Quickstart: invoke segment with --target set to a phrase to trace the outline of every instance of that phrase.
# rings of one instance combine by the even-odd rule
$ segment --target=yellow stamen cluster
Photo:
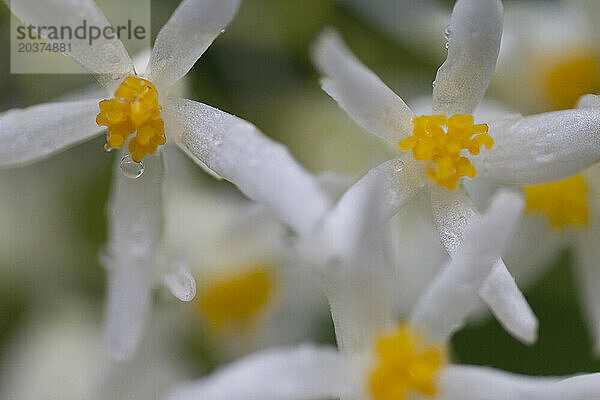
[[[578,52],[564,58],[561,58],[560,62],[554,64],[549,70],[545,77],[545,82],[546,90],[554,108],[557,109],[566,109],[573,108],[580,97],[589,93],[597,93],[600,89],[600,66],[598,58],[593,52],[588,53]]]
[[[543,212],[548,218],[551,225],[556,228],[563,228],[569,226],[583,226],[587,225],[589,219],[588,198],[587,185],[584,177],[580,174],[561,181],[545,184],[528,186],[523,188],[526,201],[526,212]]]
[[[413,135],[399,142],[399,146],[402,151],[412,150],[412,154],[415,159],[421,161],[431,161],[434,165],[427,169],[427,176],[439,185],[450,190],[456,189],[459,179],[464,176],[471,177],[476,177],[476,170],[467,157],[461,156],[461,151],[466,150],[473,155],[479,154],[481,147],[491,148],[494,144],[493,140],[488,134],[488,126],[484,124],[474,124],[473,116],[469,114],[457,114],[448,118],[444,115],[422,116],[413,119]]]
[[[417,392],[423,395],[432,396],[436,395],[437,389],[436,381],[439,369],[446,363],[444,347],[428,344],[424,337],[412,330],[409,326],[404,324],[391,334],[381,337],[376,343],[377,360],[378,364],[369,377],[369,390],[376,400],[404,400],[410,392]]]
[[[152,83],[139,77],[131,76],[123,81],[116,91],[114,99],[104,100],[99,103],[100,111],[96,119],[97,125],[108,126],[107,139],[108,148],[119,148],[123,147],[129,135],[137,131],[137,135],[130,140],[128,148],[132,159],[136,162],[141,162],[146,155],[154,153],[158,146],[165,144],[166,140],[163,120],[160,118],[161,108],[158,101],[158,91]]]
[[[272,296],[273,286],[273,280],[271,269],[265,266],[258,265],[249,269],[245,273],[218,282],[201,294],[198,304],[199,310],[213,326],[219,328],[229,325],[238,325],[243,328],[251,322],[267,304]]]

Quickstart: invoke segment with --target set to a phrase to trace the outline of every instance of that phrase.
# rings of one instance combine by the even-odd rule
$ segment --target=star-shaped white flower
[[[340,303],[344,311],[336,314],[336,309],[332,308],[340,350],[310,345],[288,348],[268,349],[242,359],[201,380],[178,385],[163,398],[171,400],[211,399],[290,399],[299,400],[341,398],[390,400],[399,398],[440,399],[593,399],[600,395],[600,373],[564,378],[530,377],[513,374],[487,367],[461,365],[448,363],[447,343],[451,334],[463,324],[466,317],[476,304],[479,290],[519,218],[523,205],[522,196],[512,192],[501,192],[496,195],[486,213],[465,231],[465,241],[454,258],[443,268],[413,309],[407,322],[398,328],[394,328],[395,315],[379,301],[390,296],[390,273],[381,262],[381,241],[368,239],[374,231],[379,210],[376,190],[381,190],[372,184],[352,213],[345,215],[353,219],[346,225],[339,218],[331,219],[331,233],[341,233],[353,223],[358,223],[352,234],[341,235],[346,239],[335,241],[340,248],[355,249],[339,260],[340,271],[330,270],[323,273],[347,277],[346,294],[352,293],[354,300]],[[362,218],[365,214],[374,218]]]
[[[596,21],[600,13],[600,5],[595,0],[563,1],[545,4],[537,3],[510,3],[506,8],[504,35],[495,76],[490,86],[493,93],[498,95],[522,112],[534,112],[573,108],[578,98],[586,93],[597,93],[600,89],[600,49],[598,42],[600,31],[597,27]]]
[[[296,252],[289,229],[266,207],[248,200],[228,187],[217,187],[187,179],[170,178],[166,185],[166,233],[163,263],[175,267],[185,266],[198,281],[197,293],[189,319],[200,322],[216,354],[229,358],[245,354],[261,346],[292,343],[309,338],[316,321],[321,321],[328,313],[327,302],[316,279],[303,265]],[[345,186],[346,180],[332,173],[319,176],[319,183],[330,192],[337,187]],[[167,284],[185,288],[183,276],[176,270],[165,276]],[[174,154],[167,149],[167,159],[172,162]]]
[[[231,20],[239,7],[240,0],[184,0],[158,34],[146,72],[139,78],[128,54],[120,40],[100,39],[90,46],[85,42],[74,41],[67,55],[88,69],[115,99],[101,101],[99,114],[98,99],[42,104],[0,114],[0,167],[13,167],[35,162],[100,133],[102,129],[96,123],[108,126],[107,148],[122,147],[130,134],[137,133],[129,142],[129,151],[119,156],[108,210],[109,240],[104,262],[108,269],[107,339],[112,356],[122,359],[130,357],[139,341],[149,309],[152,270],[161,240],[162,215],[161,184],[164,178],[164,168],[160,149],[167,139],[176,144],[197,163],[212,172],[234,183],[250,198],[266,205],[298,232],[309,232],[328,208],[329,202],[313,179],[290,155],[286,148],[269,140],[250,123],[214,108],[191,100],[167,97],[167,90],[189,71],[197,60]],[[11,1],[11,11],[27,24],[38,26],[76,26],[84,18],[90,25],[109,26],[108,21],[93,1],[58,0],[41,6],[36,0]],[[133,180],[124,176],[123,171],[138,178]],[[141,175],[141,161],[146,172]]]
[[[503,184],[531,184],[561,179],[577,173],[600,158],[600,111],[591,109],[572,110],[492,121],[487,124],[474,124],[470,115],[481,100],[491,78],[498,55],[502,30],[502,3],[498,0],[458,0],[454,8],[449,29],[448,58],[437,72],[433,93],[433,116],[416,117],[409,107],[376,76],[356,59],[334,33],[326,32],[317,40],[313,55],[318,68],[323,74],[322,86],[359,125],[379,137],[412,153],[384,163],[370,171],[361,181],[367,181],[378,175],[385,176],[388,183],[385,188],[387,218],[392,216],[417,193],[427,187],[431,192],[431,205],[442,243],[451,255],[455,253],[463,238],[464,231],[479,214],[461,184],[463,177],[476,177]],[[498,259],[481,294],[501,323],[520,340],[529,343],[535,341],[537,334],[537,321],[502,261]],[[360,190],[360,180],[354,189]]]
[[[578,285],[579,293],[593,340],[595,353],[600,352],[600,301],[598,285],[600,278],[597,262],[599,256],[598,243],[600,231],[600,165],[596,164],[581,173],[564,180],[544,184],[525,186],[521,188],[526,198],[526,212],[513,238],[508,245],[505,258],[511,265],[515,265],[513,272],[518,284],[526,286],[541,275],[552,263],[553,258],[567,246],[573,249],[573,257],[571,262]],[[579,107],[600,109],[600,96],[586,95],[579,100]],[[477,204],[485,203],[489,195],[485,192],[496,190],[496,185],[488,185],[487,188],[476,188],[480,193]]]
[[[499,96],[521,112],[526,113],[572,108],[580,95],[600,91],[600,51],[597,44],[600,32],[595,22],[600,15],[600,4],[595,0],[561,0],[553,2],[510,2],[505,9],[503,39],[495,75],[490,86],[491,95]],[[444,55],[444,27],[448,25],[446,5],[437,0],[422,0],[416,3],[409,0],[372,0],[367,3],[357,0],[341,0],[373,27],[384,31],[415,52],[437,61]]]

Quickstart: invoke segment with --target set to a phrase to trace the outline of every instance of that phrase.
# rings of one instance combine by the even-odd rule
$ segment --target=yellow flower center
[[[158,92],[156,88],[150,81],[134,76],[128,76],[116,90],[114,99],[104,100],[99,103],[100,111],[96,119],[97,125],[108,126],[107,137],[107,145],[109,149],[123,147],[127,139],[132,133],[137,132],[136,136],[130,140],[128,148],[132,159],[139,164],[146,155],[154,153],[159,146],[166,143],[164,123],[160,117],[161,109],[158,100]]]
[[[563,228],[569,226],[583,226],[587,225],[589,217],[588,201],[587,196],[587,185],[584,177],[580,174],[564,180],[547,184],[535,185],[523,187],[526,201],[526,212],[541,212],[545,214],[549,220],[551,225],[556,228]]]
[[[409,392],[417,392],[423,395],[432,396],[436,395],[437,389],[437,377],[439,369],[446,363],[445,350],[443,346],[435,346],[428,343],[423,336],[413,331],[408,325],[402,324],[396,331],[382,337],[376,342],[377,366],[371,372],[369,376],[369,390],[376,400],[404,400]]]
[[[198,303],[199,310],[208,320],[211,324],[217,328],[236,324],[245,327],[256,318],[268,303],[272,296],[273,286],[273,276],[270,268],[262,265],[257,265],[243,274],[221,280],[202,293]]]
[[[481,147],[491,148],[494,144],[493,140],[488,134],[488,126],[484,124],[474,124],[473,116],[469,114],[457,114],[448,118],[444,115],[422,116],[414,118],[413,123],[414,128],[413,135],[399,142],[399,146],[402,151],[412,150],[412,155],[416,160],[429,162],[433,164],[427,171],[427,176],[437,184],[450,190],[455,190],[460,177],[467,176],[472,178],[476,176],[476,170],[467,157],[461,156],[462,150],[466,150],[473,155],[479,154]]]
[[[596,94],[600,89],[600,66],[597,57],[592,53],[586,53],[578,52],[566,58],[562,58],[560,62],[549,68],[548,72],[545,78],[545,84],[546,90],[553,107],[556,109],[566,109],[573,108],[579,98],[583,95],[591,93]]]

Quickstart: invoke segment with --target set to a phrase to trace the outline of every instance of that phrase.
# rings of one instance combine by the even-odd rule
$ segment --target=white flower
[[[174,293],[181,291],[189,299],[195,296],[179,270],[187,271],[198,280],[197,294],[191,306],[189,320],[199,322],[211,344],[220,358],[230,359],[269,344],[287,344],[310,338],[311,327],[328,317],[327,302],[314,277],[300,263],[292,244],[290,231],[272,212],[262,205],[249,201],[229,187],[202,184],[191,179],[169,179],[166,185],[166,230],[163,263],[173,271],[161,276]],[[169,162],[176,155],[167,150]],[[325,177],[331,187],[332,175]],[[334,185],[340,180],[334,177]]]
[[[110,237],[105,262],[109,271],[107,325],[108,344],[114,357],[123,359],[131,356],[142,332],[149,306],[152,270],[161,238],[162,213],[161,186],[164,168],[160,148],[167,138],[178,145],[200,165],[234,183],[249,197],[268,206],[298,232],[308,232],[328,208],[328,199],[322,194],[313,180],[295,161],[284,147],[269,140],[250,123],[206,105],[185,99],[166,97],[168,88],[186,74],[197,60],[233,17],[241,0],[183,0],[157,37],[144,78],[138,78],[123,44],[118,40],[98,40],[91,46],[76,41],[67,55],[87,68],[111,94],[116,93],[118,99],[102,101],[98,112],[98,99],[36,105],[22,110],[10,110],[0,115],[0,167],[20,166],[42,159],[100,133],[101,129],[95,121],[109,127],[107,148],[121,147],[135,128],[138,132],[129,142],[130,154],[119,155],[108,212]],[[106,19],[92,1],[57,0],[48,8],[32,0],[11,1],[11,10],[27,24],[38,26],[73,26],[86,19],[89,24],[108,26]],[[141,159],[146,172],[135,180],[127,179],[121,171],[137,177],[142,171]]]
[[[575,102],[581,95],[600,91],[600,51],[597,44],[600,32],[595,22],[600,15],[600,6],[596,0],[561,0],[553,2],[510,2],[505,9],[503,38],[496,73],[490,84],[490,93],[501,98],[524,113],[573,108]],[[444,3],[434,0],[424,0],[417,2],[405,0],[373,0],[367,3],[356,0],[341,0],[373,26],[383,30],[406,46],[410,46],[414,51],[436,61],[443,57],[445,27],[448,23]]]
[[[563,247],[570,246],[574,249],[573,267],[579,286],[579,292],[594,342],[596,352],[600,351],[600,298],[598,294],[599,271],[597,267],[598,253],[597,245],[600,222],[600,166],[596,164],[579,174],[564,180],[544,184],[525,186],[521,188],[526,198],[526,213],[513,238],[509,243],[504,257],[510,265],[514,265],[513,273],[519,285],[528,285],[551,265],[551,261]],[[498,185],[472,185],[476,204],[485,204],[489,198],[489,193],[494,191]],[[599,96],[587,95],[580,99],[579,108],[600,108]]]
[[[314,61],[324,76],[322,86],[357,123],[372,133],[406,150],[412,149],[414,158],[409,155],[384,163],[370,171],[361,181],[367,181],[378,175],[384,175],[388,182],[385,188],[387,219],[393,215],[417,193],[426,187],[430,189],[433,213],[442,243],[452,256],[462,240],[464,230],[479,213],[460,183],[463,176],[481,178],[503,184],[534,184],[565,178],[578,172],[595,162],[600,156],[600,111],[591,109],[562,111],[521,118],[515,117],[474,125],[470,115],[481,100],[493,73],[499,49],[502,29],[502,6],[499,0],[460,0],[456,3],[451,19],[447,61],[438,70],[433,93],[433,112],[443,116],[423,116],[418,119],[405,103],[354,57],[335,34],[328,32],[319,37],[314,49]],[[503,326],[524,342],[534,342],[537,334],[537,321],[502,261],[498,260],[481,294]],[[444,140],[433,139],[432,132],[443,132]],[[414,159],[428,161],[426,165]],[[354,190],[360,190],[360,180]],[[478,154],[482,145],[487,147]],[[456,133],[446,134],[448,129]]]
[[[506,8],[504,36],[495,77],[491,84],[491,92],[499,95],[522,112],[535,112],[551,110],[573,108],[578,98],[583,94],[600,92],[600,50],[597,43],[600,36],[596,21],[600,14],[600,8],[595,0],[563,1],[548,3],[529,2],[525,3],[510,3]]]
[[[490,368],[447,363],[447,342],[452,333],[463,324],[465,318],[477,301],[477,292],[517,221],[523,206],[522,197],[512,192],[500,192],[493,200],[487,212],[467,229],[465,241],[455,258],[444,267],[414,308],[407,323],[393,329],[393,314],[385,316],[385,310],[373,308],[372,296],[381,298],[367,280],[360,286],[348,286],[354,293],[357,302],[346,305],[345,320],[336,322],[341,353],[330,348],[305,345],[294,348],[269,349],[244,358],[199,381],[179,384],[165,396],[166,400],[285,399],[303,400],[333,398],[371,399],[384,400],[409,397],[417,399],[437,398],[446,400],[471,399],[595,399],[600,393],[600,374],[595,374],[564,378],[529,377],[512,374]],[[374,273],[381,278],[383,272],[376,256],[378,241],[370,241],[366,235],[372,233],[373,223],[368,223],[354,233],[365,239],[362,244],[368,264],[350,266],[343,272],[356,278]],[[378,212],[376,201],[368,213]],[[390,288],[380,281],[379,291]],[[374,200],[373,192],[364,198]],[[382,318],[374,318],[368,314],[377,314]],[[361,307],[361,300],[369,304]]]

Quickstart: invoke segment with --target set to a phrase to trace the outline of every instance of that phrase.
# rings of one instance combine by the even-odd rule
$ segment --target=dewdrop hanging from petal
[[[121,168],[126,177],[136,178],[142,175],[144,169],[142,161],[146,155],[155,153],[158,147],[166,143],[164,120],[160,118],[162,109],[158,101],[158,92],[156,88],[150,81],[134,76],[128,76],[115,91],[115,98],[108,100],[104,100],[99,103],[100,111],[96,119],[97,124],[108,128],[107,135],[107,142],[105,148],[108,152],[115,148],[122,148],[131,134],[136,133],[129,141],[128,149],[130,154],[124,157],[121,163]],[[131,172],[134,168],[138,172]],[[136,165],[131,165],[133,161]]]

